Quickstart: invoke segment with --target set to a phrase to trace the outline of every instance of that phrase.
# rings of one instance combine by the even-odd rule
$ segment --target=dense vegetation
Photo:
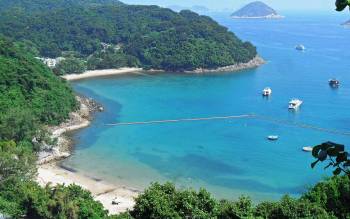
[[[21,218],[26,217],[35,219],[40,218],[107,218],[107,213],[99,202],[94,201],[90,193],[77,186],[66,187],[62,186],[52,187],[48,186],[43,188],[33,181],[36,173],[36,153],[43,141],[47,142],[44,126],[49,125],[55,125],[65,120],[70,112],[76,109],[76,101],[71,89],[64,81],[53,74],[51,70],[24,50],[22,44],[13,43],[0,37],[0,89],[1,93],[0,102],[0,212],[15,218]]]
[[[71,89],[68,85],[50,71],[47,67],[43,66],[41,62],[22,50],[20,46],[6,40],[0,38],[0,90],[1,94],[0,99],[0,140],[14,140],[17,142],[26,141],[31,141],[34,136],[39,129],[41,125],[54,124],[58,124],[66,119],[68,115],[76,106],[76,102]]]
[[[167,183],[163,185],[156,183],[152,184],[145,192],[136,199],[136,205],[134,210],[118,215],[108,216],[102,205],[98,202],[94,201],[90,193],[77,186],[73,185],[67,187],[59,186],[53,188],[48,186],[44,188],[40,187],[35,183],[30,181],[21,181],[17,182],[8,180],[4,183],[0,184],[0,211],[16,218],[25,215],[29,218],[37,219],[44,218],[126,218],[132,219],[163,218],[214,218],[221,219],[258,218],[281,219],[318,218],[339,218],[343,219],[350,217],[350,179],[346,176],[338,176],[327,180],[318,184],[299,199],[292,198],[288,196],[284,196],[280,201],[267,201],[254,205],[250,198],[242,196],[237,201],[219,200],[214,199],[206,190],[202,189],[197,192],[191,189],[183,190],[177,190],[173,184]]]
[[[350,218],[350,180],[348,176],[341,177],[334,177],[318,184],[299,199],[295,199],[288,196],[283,197],[280,201],[272,202],[263,202],[254,206],[250,198],[242,196],[238,201],[228,201],[226,200],[218,201],[211,197],[209,193],[203,189],[198,192],[191,190],[176,190],[174,185],[168,183],[163,185],[155,183],[141,195],[136,200],[136,205],[134,210],[129,213],[129,217],[138,219],[145,218],[217,218],[221,219],[238,218],[266,218],[281,219],[286,218],[290,219],[305,218]]]
[[[93,0],[86,1],[82,0],[77,1],[67,0],[37,0],[33,1],[17,0],[8,5],[8,0],[0,0],[0,7],[4,6],[0,11],[0,33],[17,41],[30,42],[39,52],[40,56],[55,57],[62,56],[62,52],[75,51],[87,61],[87,65],[90,69],[126,66],[132,66],[179,71],[200,68],[215,68],[249,61],[257,55],[255,47],[247,42],[243,42],[225,28],[207,16],[202,16],[190,11],[184,11],[177,13],[167,9],[156,6],[136,6],[121,4],[92,4]],[[106,45],[114,49],[105,50]]]

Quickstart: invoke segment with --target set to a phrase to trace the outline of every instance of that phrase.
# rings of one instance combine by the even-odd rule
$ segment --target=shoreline
[[[240,63],[228,66],[221,67],[214,69],[205,69],[201,68],[191,71],[185,71],[185,73],[195,73],[199,74],[212,73],[234,72],[251,69],[256,68],[266,63],[266,61],[262,58],[259,56],[257,56],[253,58],[253,59],[246,63]]]
[[[84,79],[88,78],[92,78],[106,76],[118,75],[132,73],[143,71],[143,69],[141,68],[120,68],[118,69],[112,69],[96,70],[92,70],[84,72],[80,74],[69,74],[61,76],[63,78],[67,80],[68,81],[72,81]]]
[[[95,200],[100,201],[103,205],[105,209],[109,211],[109,214],[119,214],[133,208],[135,204],[134,199],[142,192],[126,186],[97,179],[92,176],[88,176],[60,165],[59,162],[71,156],[73,142],[66,134],[89,126],[93,117],[93,113],[104,111],[103,107],[94,102],[91,98],[80,97],[76,96],[77,100],[81,107],[75,112],[70,113],[68,120],[56,127],[49,127],[49,131],[52,133],[51,138],[58,140],[54,146],[46,145],[48,148],[39,152],[37,165],[38,169],[38,173],[36,181],[42,186],[49,184],[53,185],[62,184],[68,185],[75,184],[91,192]],[[154,73],[165,72],[162,70],[144,70],[140,68],[121,68],[119,69],[111,69],[87,71],[81,74],[73,74],[61,76],[68,81],[73,81],[82,79],[133,73],[144,71],[148,73]],[[215,69],[197,69],[193,71],[186,71],[183,73],[193,73],[232,72],[259,67],[266,63],[261,57],[257,56],[247,63],[242,63],[234,65],[222,67]]]
[[[232,19],[273,19],[271,20],[276,19],[284,19],[285,17],[286,16],[278,15],[268,15],[266,16],[258,16],[254,17],[244,16],[231,16]]]
[[[103,205],[105,209],[109,211],[109,214],[119,214],[133,208],[135,203],[134,198],[136,198],[141,191],[121,185],[97,179],[92,176],[88,176],[74,170],[61,166],[59,162],[71,156],[73,142],[66,134],[73,131],[88,127],[93,119],[93,113],[100,111],[103,111],[103,107],[94,102],[93,99],[76,96],[77,100],[80,104],[80,108],[75,112],[70,113],[70,118],[65,122],[55,127],[49,127],[52,139],[58,139],[54,146],[47,145],[42,151],[38,153],[38,159],[37,164],[38,172],[36,180],[42,187],[48,184],[54,185],[61,184],[67,185],[76,184],[91,192],[95,200],[100,201]]]
[[[125,68],[114,69],[92,70],[87,71],[80,74],[69,74],[61,76],[64,79],[68,81],[73,81],[91,78],[111,76],[127,74],[144,72],[149,73],[159,73],[166,72],[166,70],[150,69],[152,70],[145,70],[141,68],[129,68],[125,67]],[[250,69],[256,68],[266,63],[264,59],[257,55],[253,59],[246,63],[240,63],[228,66],[219,67],[214,69],[208,69],[200,68],[190,71],[183,71],[183,73],[201,73],[201,74],[218,72],[216,73],[231,72],[235,72]]]

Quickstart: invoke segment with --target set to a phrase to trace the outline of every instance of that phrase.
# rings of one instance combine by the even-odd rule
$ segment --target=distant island
[[[231,17],[237,19],[243,19],[247,18],[254,19],[280,19],[285,17],[280,15],[279,15],[276,10],[275,10],[261,1],[256,1],[251,3],[250,3],[232,14]]]

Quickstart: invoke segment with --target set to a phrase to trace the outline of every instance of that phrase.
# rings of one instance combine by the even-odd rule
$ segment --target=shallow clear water
[[[214,17],[242,38],[253,42],[268,63],[261,68],[235,73],[196,75],[171,73],[148,75],[128,75],[79,81],[73,84],[76,91],[92,97],[105,106],[106,111],[97,115],[91,127],[78,132],[74,136],[76,143],[74,155],[63,163],[85,174],[143,189],[153,181],[172,181],[181,187],[205,187],[219,198],[235,198],[243,193],[249,195],[255,200],[277,199],[284,194],[298,195],[327,174],[321,167],[314,170],[310,170],[311,154],[300,151],[302,147],[316,144],[329,140],[349,145],[350,137],[297,127],[254,118],[129,126],[104,126],[108,123],[201,117],[236,115],[253,113],[291,122],[305,123],[325,128],[350,131],[350,61],[350,45],[346,43],[350,37],[350,29],[345,29],[338,25],[347,17],[323,15],[291,15],[283,20],[232,20],[218,15]],[[297,113],[289,112],[287,108],[288,101],[295,96],[305,102]],[[336,77],[341,80],[341,87],[337,90],[330,89],[327,82],[330,77]],[[266,99],[261,97],[261,90],[268,85],[273,88],[272,98]],[[293,47],[301,42],[308,49],[304,52],[297,52]],[[266,136],[272,134],[279,135],[280,139],[275,142],[266,141]]]

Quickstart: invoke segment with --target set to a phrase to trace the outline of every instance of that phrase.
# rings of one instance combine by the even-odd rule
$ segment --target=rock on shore
[[[255,68],[266,63],[264,59],[263,60],[260,56],[256,56],[255,58],[250,61],[246,63],[240,63],[233,65],[222,67],[215,69],[206,69],[200,68],[193,71],[187,71],[187,73],[201,73],[220,72],[228,72],[239,71],[241,70]]]
[[[81,97],[77,96],[76,98],[80,106],[78,111],[70,113],[68,120],[58,126],[53,127],[49,127],[48,130],[51,134],[51,139],[57,139],[56,143],[53,145],[43,145],[42,150],[38,154],[38,159],[37,163],[40,165],[51,162],[59,160],[66,158],[70,156],[71,140],[67,136],[63,135],[68,132],[84,128],[90,125],[90,121],[94,112],[100,111],[104,110],[102,106],[98,104],[90,98]]]

